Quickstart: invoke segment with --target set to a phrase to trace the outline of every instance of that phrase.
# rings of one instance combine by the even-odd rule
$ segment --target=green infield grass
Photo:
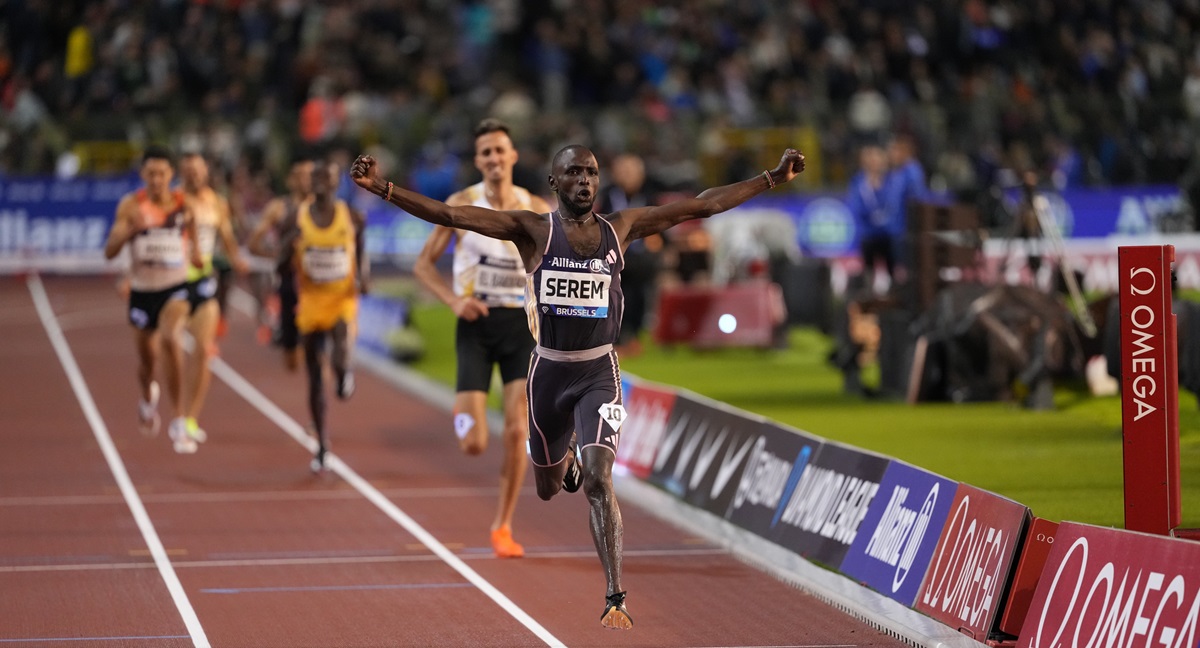
[[[840,373],[825,360],[833,342],[814,330],[798,329],[791,333],[789,349],[777,351],[738,349],[698,351],[687,348],[663,348],[647,343],[642,355],[620,359],[625,375],[688,390],[832,440],[868,449],[1005,496],[1029,506],[1035,515],[1057,521],[1069,520],[1107,526],[1123,527],[1123,492],[1120,400],[1116,397],[1094,397],[1078,388],[1059,387],[1054,411],[1032,411],[1010,403],[936,403],[913,405],[894,401],[866,399],[843,394]],[[412,322],[424,340],[425,354],[410,367],[446,385],[454,383],[453,316],[447,307],[416,301]],[[1182,392],[1180,400],[1183,527],[1200,528],[1200,414],[1194,394]],[[493,407],[499,403],[493,390]]]

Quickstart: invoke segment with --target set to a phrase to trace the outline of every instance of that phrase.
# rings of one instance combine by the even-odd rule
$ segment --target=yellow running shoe
[[[195,417],[187,417],[186,422],[186,430],[187,436],[197,443],[204,443],[207,439],[206,431],[199,427],[198,423]]]

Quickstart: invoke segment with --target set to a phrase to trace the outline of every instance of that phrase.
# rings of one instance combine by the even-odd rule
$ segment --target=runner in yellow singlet
[[[327,339],[333,342],[329,360],[336,378],[336,395],[344,401],[354,392],[354,378],[350,368],[350,354],[353,346],[359,293],[366,294],[369,271],[369,261],[364,250],[365,217],[334,196],[339,181],[337,165],[322,163],[313,168],[312,199],[301,204],[284,228],[285,234],[280,252],[279,267],[292,267],[297,277],[298,298],[296,321],[303,347],[308,378],[310,411],[319,446],[310,466],[315,473],[324,470],[328,445],[325,398],[323,384]]]

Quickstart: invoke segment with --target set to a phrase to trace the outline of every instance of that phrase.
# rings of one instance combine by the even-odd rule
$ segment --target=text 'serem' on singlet
[[[499,240],[466,230],[457,230],[457,239],[453,255],[453,289],[457,296],[470,296],[485,302],[489,307],[520,308],[524,306],[527,278],[522,259],[516,245],[510,241]],[[482,182],[463,190],[474,206],[493,208],[484,195],[484,184]],[[514,186],[520,209],[531,209],[531,199],[529,191]]]
[[[213,259],[220,219],[217,204],[217,194],[210,188],[205,188],[200,194],[192,198],[190,205],[195,222],[196,234],[196,241],[204,264],[200,269],[188,264],[188,281],[194,281],[209,276],[213,269]]]
[[[131,264],[130,285],[131,289],[144,292],[163,290],[183,283],[187,280],[187,242],[183,228],[184,220],[184,205],[182,193],[172,191],[170,208],[165,208],[152,200],[144,188],[134,194],[139,216],[149,227],[133,236],[130,247],[130,258]]]
[[[333,298],[353,297],[356,293],[355,271],[356,267],[355,231],[348,207],[345,202],[338,200],[335,204],[333,221],[326,227],[321,227],[314,223],[310,212],[311,202],[302,203],[297,210],[297,225],[301,233],[296,241],[298,289],[302,294],[327,296]]]
[[[618,238],[611,224],[602,216],[596,215],[602,242],[591,257],[581,257],[571,248],[558,214],[550,214],[551,229],[543,259],[531,274],[530,299],[538,324],[537,337],[539,345],[545,348],[564,351],[578,351],[615,343],[619,334],[623,308],[620,274],[624,261]]]

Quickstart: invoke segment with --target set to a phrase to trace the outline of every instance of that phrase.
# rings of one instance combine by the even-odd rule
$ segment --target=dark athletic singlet
[[[552,212],[550,233],[543,258],[532,273],[527,301],[535,310],[539,347],[560,351],[581,351],[615,343],[619,334],[623,308],[620,274],[624,261],[618,238],[611,224],[601,215],[595,216],[599,224],[601,237],[599,248],[591,257],[581,257],[571,248],[559,216]]]

